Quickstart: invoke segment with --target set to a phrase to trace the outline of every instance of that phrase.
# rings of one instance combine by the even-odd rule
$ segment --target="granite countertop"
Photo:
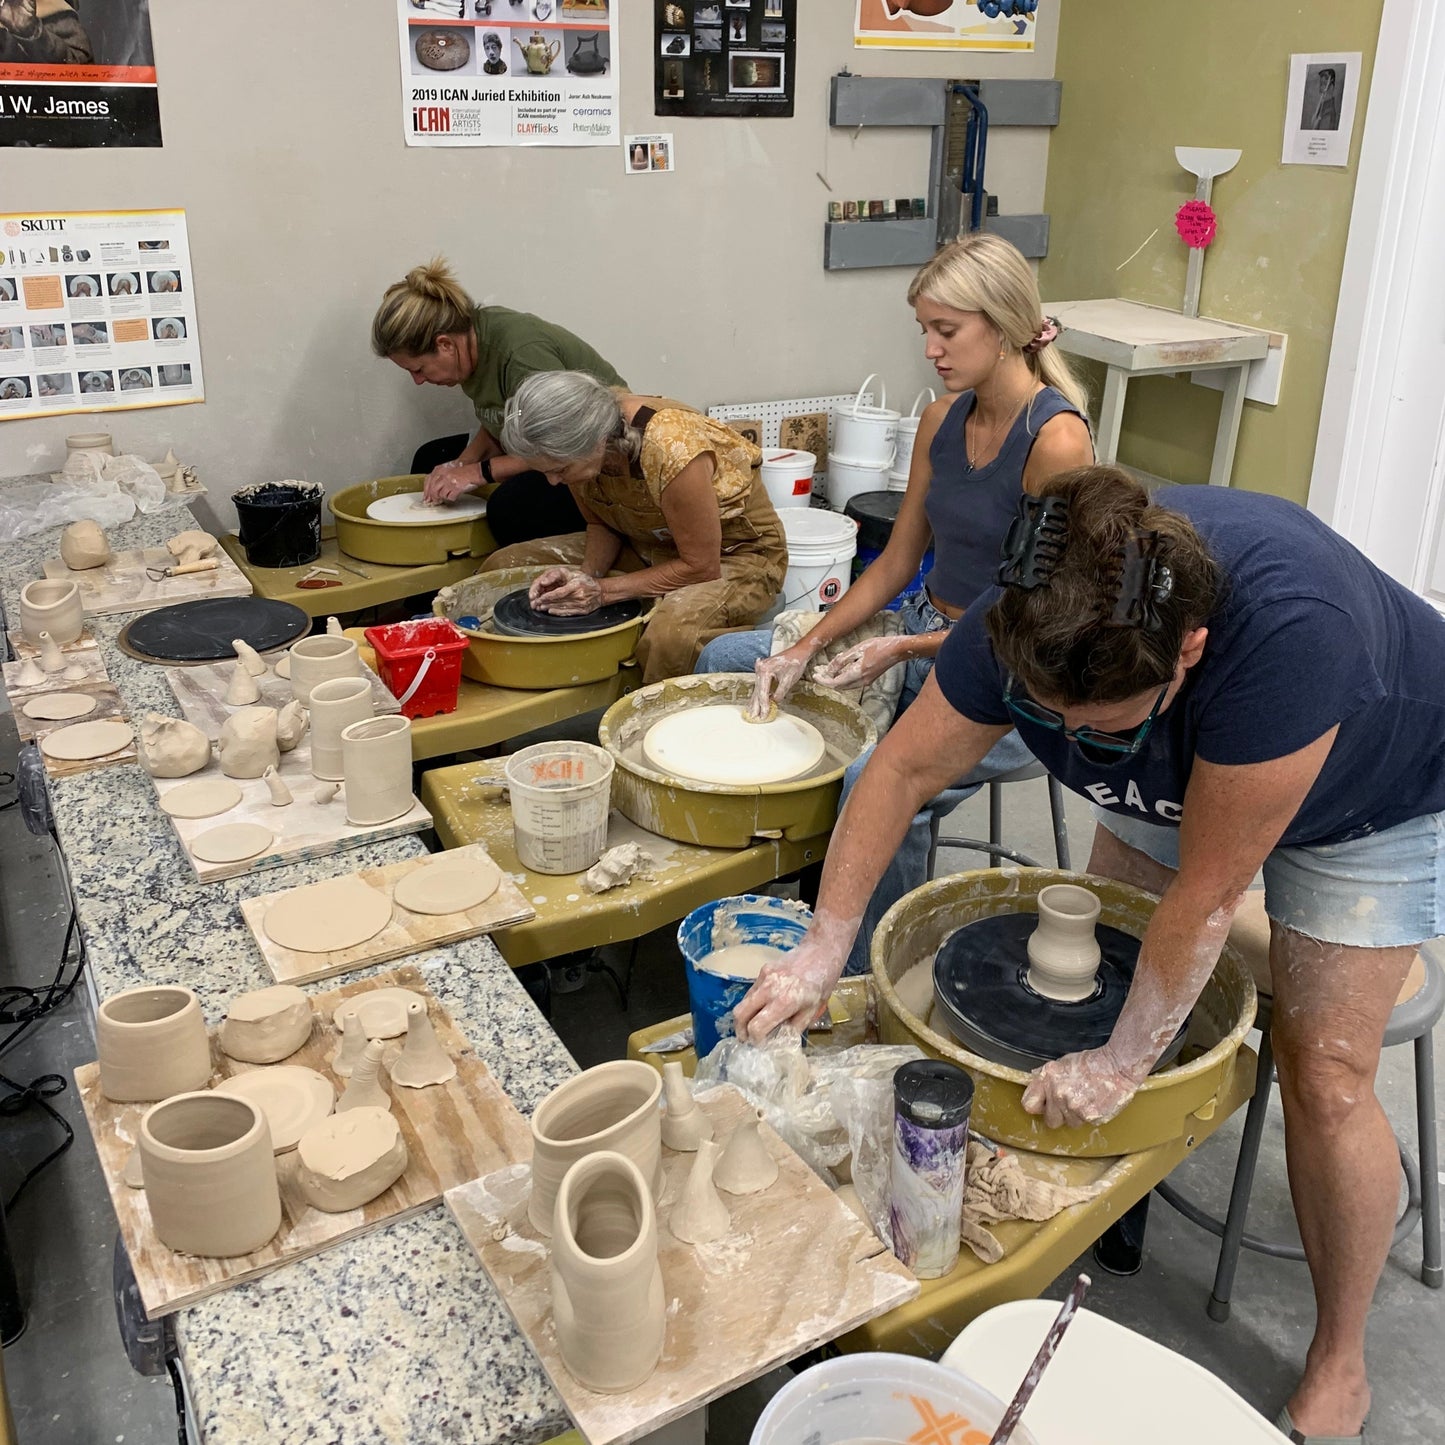
[[[176,1315],[175,1323],[194,1409],[206,1445],[249,1445],[255,1442],[492,1442],[531,1445],[570,1428],[565,1410],[443,1205],[226,1291]],[[182,982],[196,989],[209,1021],[218,1022],[232,994],[272,983],[236,905],[245,898],[424,853],[419,838],[405,837],[214,884],[198,884],[141,768],[123,764],[50,782],[53,806],[98,995],[147,982]],[[477,938],[410,957],[518,1108],[526,1113],[576,1066],[488,938]],[[136,721],[147,712],[180,713],[160,669],[121,654],[114,639],[132,614],[90,619],[109,672]],[[18,617],[18,591],[57,550],[54,531],[0,546],[0,594],[8,620]],[[195,521],[183,508],[142,517],[109,532],[115,548],[157,545]],[[314,993],[336,987],[335,978],[311,986]]]

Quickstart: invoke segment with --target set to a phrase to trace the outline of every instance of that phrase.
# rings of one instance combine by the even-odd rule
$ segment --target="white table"
[[[1225,372],[1225,385],[1211,464],[1209,484],[1227,486],[1230,480],[1250,364],[1267,356],[1271,333],[1200,317],[1191,318],[1167,309],[1118,298],[1046,303],[1044,313],[1057,318],[1063,329],[1056,343],[1064,352],[1101,362],[1107,367],[1104,397],[1096,428],[1096,453],[1099,463],[1115,463],[1128,381],[1133,376],[1215,370]]]

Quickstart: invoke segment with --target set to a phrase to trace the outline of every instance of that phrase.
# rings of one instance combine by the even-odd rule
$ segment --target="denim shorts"
[[[1414,818],[1381,832],[1338,844],[1276,848],[1263,863],[1266,914],[1280,924],[1315,940],[1362,948],[1384,948],[1417,945],[1445,933],[1445,812]],[[1095,819],[1118,839],[1172,870],[1179,867],[1179,830],[1095,808]]]

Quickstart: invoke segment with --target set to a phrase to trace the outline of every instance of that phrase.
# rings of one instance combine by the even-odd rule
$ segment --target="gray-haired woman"
[[[759,478],[760,450],[727,427],[678,402],[613,391],[583,372],[542,372],[527,379],[507,404],[501,440],[505,450],[571,493],[584,519],[586,531],[507,547],[489,557],[484,570],[555,562],[530,588],[534,607],[559,615],[582,615],[626,598],[659,598],[637,651],[645,683],[691,672],[701,647],[726,631],[754,625],[770,607],[783,582],[788,555],[782,527]]]

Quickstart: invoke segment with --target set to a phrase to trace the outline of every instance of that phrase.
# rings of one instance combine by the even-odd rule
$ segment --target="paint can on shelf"
[[[857,539],[857,523],[852,519],[825,509],[787,509],[780,516],[788,546],[789,559],[779,610],[825,611],[839,600],[850,584]]]

